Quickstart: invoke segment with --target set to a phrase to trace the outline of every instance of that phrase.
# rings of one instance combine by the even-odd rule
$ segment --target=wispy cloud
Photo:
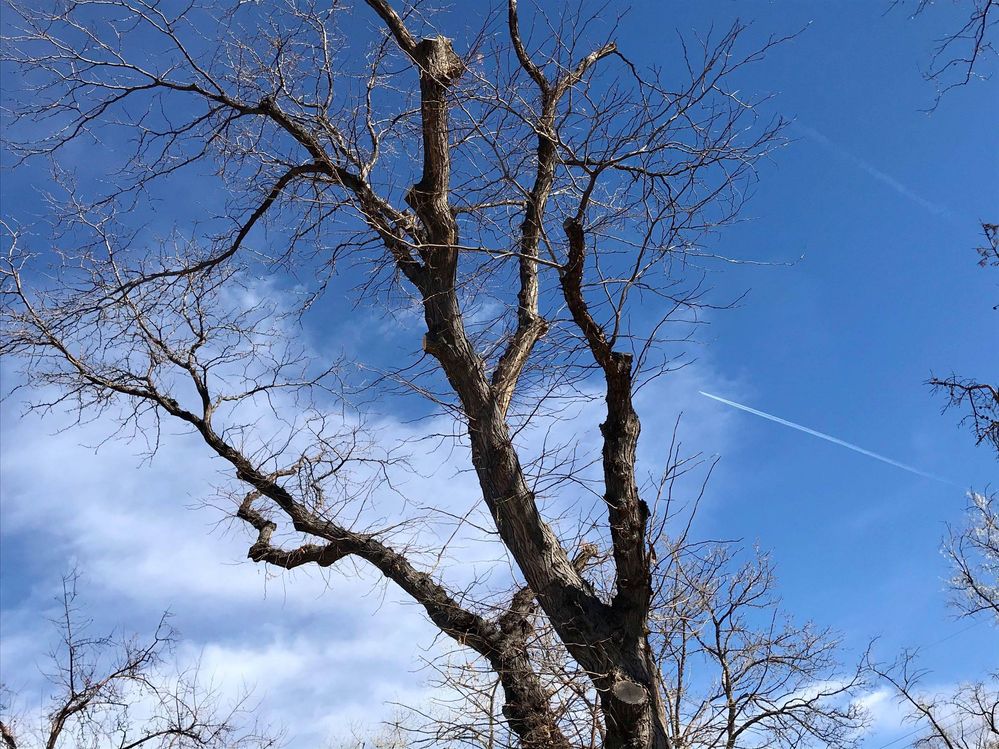
[[[921,470],[830,435],[730,400],[700,390],[698,394],[733,407],[830,442],[901,469],[929,479],[956,486],[961,486],[952,481]]]

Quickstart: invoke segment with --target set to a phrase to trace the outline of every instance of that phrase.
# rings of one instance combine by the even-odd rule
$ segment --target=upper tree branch
[[[606,501],[616,569],[616,593],[614,605],[622,610],[633,634],[641,630],[651,595],[651,574],[645,534],[649,513],[646,503],[641,499],[635,477],[636,454],[640,423],[632,404],[632,358],[630,354],[614,351],[601,326],[592,317],[584,296],[582,283],[586,258],[586,239],[581,219],[586,206],[584,198],[577,215],[566,220],[564,226],[568,244],[568,260],[560,278],[564,298],[575,323],[582,332],[594,359],[603,371],[606,385],[607,419],[600,427],[603,438],[602,456]]]
[[[547,94],[550,87],[547,79],[541,70],[531,59],[524,46],[519,29],[519,20],[517,8],[517,0],[508,0],[508,27],[512,44],[520,64],[524,69],[537,84],[543,95]]]
[[[518,243],[519,265],[519,285],[516,329],[499,360],[493,375],[492,384],[498,406],[503,415],[507,412],[519,378],[535,344],[548,331],[548,323],[539,315],[538,252],[544,224],[546,207],[554,182],[558,158],[555,120],[560,102],[566,93],[581,80],[591,66],[617,49],[614,43],[607,44],[583,58],[573,69],[560,75],[553,86],[539,66],[532,61],[524,46],[520,33],[516,0],[508,0],[508,31],[520,64],[537,85],[540,99],[540,116],[534,126],[537,135],[535,180],[527,199]]]
[[[151,273],[126,281],[110,293],[111,299],[127,293],[142,284],[157,280],[195,274],[209,270],[234,256],[239,250],[246,237],[255,225],[266,213],[287,187],[300,176],[322,174],[328,176],[334,176],[325,165],[313,163],[298,165],[290,168],[277,180],[265,198],[243,224],[229,247],[223,252],[183,268],[170,269]]]
[[[417,42],[411,34],[400,17],[386,0],[366,0],[367,4],[375,10],[389,29],[401,49],[415,60],[416,54]]]
[[[421,220],[427,245],[420,250],[426,267],[425,287],[421,288],[427,332],[424,346],[440,363],[468,418],[473,458],[484,497],[502,538],[513,554],[547,610],[556,608],[552,598],[586,596],[580,579],[560,542],[539,514],[501,413],[498,413],[481,360],[467,336],[457,296],[457,226],[449,202],[451,154],[448,91],[465,69],[446,37],[424,39],[416,45],[413,56],[419,68],[423,156],[423,171],[420,181],[413,185],[406,198]],[[379,12],[390,26],[394,23],[384,4]]]

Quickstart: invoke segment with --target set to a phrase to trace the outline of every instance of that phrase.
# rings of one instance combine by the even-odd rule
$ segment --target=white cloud
[[[215,527],[225,516],[217,508],[197,506],[209,487],[225,477],[224,464],[209,458],[203,445],[192,435],[164,434],[158,454],[143,464],[138,446],[111,440],[98,451],[80,445],[100,443],[109,425],[99,422],[56,433],[63,420],[14,419],[15,409],[7,405],[4,420],[2,538],[23,548],[30,579],[9,566],[4,572],[3,628],[0,647],[5,679],[37,695],[42,680],[37,665],[53,638],[42,622],[58,590],[60,577],[75,562],[83,572],[82,597],[98,629],[149,630],[162,610],[170,608],[185,643],[178,656],[182,666],[201,658],[203,675],[231,694],[250,686],[269,717],[288,728],[294,747],[319,745],[333,733],[344,737],[357,726],[373,727],[393,713],[392,702],[419,704],[429,700],[420,658],[432,656],[436,633],[419,608],[360,565],[324,576],[308,569],[277,575],[245,560],[249,536],[240,526],[226,532]],[[383,440],[409,444],[412,467],[393,477],[400,492],[379,492],[365,518],[394,522],[428,504],[450,514],[407,530],[401,539],[420,539],[428,547],[455,534],[438,572],[456,588],[484,575],[503,583],[510,575],[495,536],[475,526],[489,527],[465,447],[415,439],[429,431],[450,432],[450,425],[440,422],[410,424],[385,416],[374,425]],[[688,445],[714,453],[725,448],[729,421],[695,393],[707,384],[733,390],[705,366],[695,365],[653,383],[638,399],[643,421],[641,452],[643,472],[662,462],[678,411],[687,413],[680,429]],[[584,449],[594,450],[604,406],[600,399],[586,405],[577,419],[552,423],[559,440],[579,439]],[[525,455],[538,451],[542,430],[525,436]],[[455,530],[453,519],[470,513],[472,522]],[[421,558],[433,565],[432,553]]]
[[[875,735],[899,732],[903,726],[906,713],[902,705],[898,702],[896,694],[887,688],[881,686],[857,698],[856,703],[865,711],[869,718],[868,733]]]

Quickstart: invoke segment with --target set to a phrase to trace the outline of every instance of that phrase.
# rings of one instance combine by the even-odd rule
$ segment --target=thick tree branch
[[[18,749],[18,744],[12,731],[4,722],[0,721],[0,737],[3,741],[6,749]]]
[[[508,28],[511,41],[518,59],[523,68],[537,84],[543,96],[548,94],[550,87],[549,83],[541,70],[531,59],[524,46],[520,33],[517,0],[508,0]]]
[[[416,39],[410,34],[403,21],[386,0],[366,0],[367,4],[375,10],[385,23],[401,49],[416,61]]]
[[[649,514],[648,507],[640,497],[635,477],[636,451],[640,428],[638,416],[632,405],[632,358],[630,354],[614,351],[602,328],[593,318],[583,294],[582,283],[586,254],[586,240],[580,218],[567,219],[564,226],[568,243],[568,259],[561,277],[563,294],[574,321],[582,332],[595,361],[603,371],[606,387],[607,419],[601,426],[605,494],[617,573],[615,607],[620,607],[629,619],[629,628],[640,631],[651,593],[649,558],[644,537]]]

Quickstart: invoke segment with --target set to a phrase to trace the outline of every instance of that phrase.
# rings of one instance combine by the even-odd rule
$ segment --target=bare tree
[[[999,692],[994,685],[999,682],[999,671],[992,674],[993,685],[981,681],[964,684],[950,694],[935,694],[920,688],[928,671],[918,666],[918,651],[906,650],[893,663],[871,663],[872,670],[894,689],[900,701],[910,709],[908,719],[920,726],[912,735],[919,734],[913,745],[930,749],[992,749],[999,745]],[[982,493],[971,491],[968,495],[967,519],[960,528],[950,528],[942,550],[954,570],[949,582],[955,607],[962,617],[986,617],[993,626],[999,625],[999,512],[994,491]],[[971,421],[978,445],[985,442],[993,446],[999,457],[999,391],[992,385],[952,377],[945,379],[932,378],[929,383],[935,390],[944,390],[950,400],[945,408],[958,407],[969,411],[961,421]],[[982,224],[989,247],[978,248],[982,268],[999,263],[996,225]]]
[[[196,667],[171,678],[163,669],[163,658],[175,642],[175,634],[163,616],[152,636],[145,640],[112,634],[97,636],[89,634],[91,623],[81,613],[76,590],[78,577],[75,573],[65,579],[60,616],[52,621],[60,633],[60,643],[51,653],[52,672],[46,675],[54,691],[49,697],[50,705],[37,728],[31,721],[12,719],[14,695],[6,691],[0,709],[0,733],[5,749],[76,747],[80,749],[107,747],[118,749],[274,749],[282,744],[278,735],[257,725],[254,708],[245,696],[227,708],[216,692],[200,684]]]
[[[991,673],[991,684],[983,680],[965,682],[953,691],[931,691],[922,686],[929,671],[919,666],[918,650],[905,650],[893,663],[870,663],[871,670],[893,689],[907,711],[907,720],[918,727],[908,736],[915,736],[912,746],[930,749],[992,749],[999,744],[999,672]],[[999,517],[995,505],[995,496],[971,492],[967,522],[961,529],[951,529],[943,549],[954,570],[950,583],[955,605],[963,617],[985,616],[993,626],[999,624]]]
[[[996,495],[970,492],[967,523],[959,530],[951,530],[945,545],[945,553],[950,560],[954,571],[950,584],[955,596],[955,604],[963,616],[990,615],[996,618],[999,625],[999,510],[996,506]]]
[[[660,679],[657,694],[666,717],[668,745],[677,749],[713,749],[725,747],[854,747],[864,735],[866,716],[853,697],[865,682],[865,668],[844,669],[836,659],[837,640],[828,631],[792,622],[781,609],[768,560],[760,554],[747,563],[737,564],[731,546],[706,542],[702,544],[673,544],[656,568],[654,604],[649,637]],[[412,745],[490,747],[516,747],[519,743],[503,720],[500,682],[491,671],[454,653],[436,665],[444,697],[435,709],[410,708],[410,714],[399,724]],[[532,612],[523,645],[552,694],[553,711],[573,746],[595,749],[605,746],[606,730],[599,707],[599,697],[583,669],[565,654],[550,624],[541,612]]]
[[[961,423],[970,423],[976,439],[976,444],[988,443],[999,455],[999,384],[991,384],[952,374],[947,378],[933,377],[928,381],[934,391],[943,391],[948,398],[944,410],[954,407],[966,411]],[[999,226],[983,222],[982,227],[987,245],[975,249],[980,257],[979,264],[982,268],[999,267]]]
[[[669,468],[659,480],[655,492],[662,515],[651,518],[649,546],[653,549],[653,596],[648,635],[659,678],[657,689],[666,719],[669,746],[679,749],[711,749],[723,747],[851,747],[863,739],[867,716],[854,698],[868,682],[864,656],[853,668],[839,663],[837,637],[810,623],[794,623],[782,608],[769,559],[758,551],[746,557],[732,542],[690,540],[692,523],[706,480],[689,508],[671,512],[688,490],[677,485],[704,464],[697,455],[681,459],[676,431],[669,452]],[[429,661],[440,696],[431,705],[407,705],[392,726],[392,735],[408,746],[462,746],[491,749],[520,746],[504,717],[502,681],[481,659],[470,659],[466,651],[455,649]],[[573,747],[600,749],[607,739],[598,694],[584,669],[570,657],[527,587],[507,593],[500,622],[514,633],[549,694],[555,720]],[[596,545],[583,543],[572,562],[601,591],[610,592],[614,584],[613,566]]]
[[[928,382],[935,390],[944,392],[947,397],[946,409],[953,407],[962,408],[968,412],[961,420],[970,424],[976,439],[976,444],[989,443],[999,451],[999,386],[952,374],[946,378],[932,377]]]
[[[919,724],[919,728],[909,736],[916,736],[911,746],[929,749],[993,749],[999,740],[999,693],[982,682],[967,684],[948,694],[933,693],[920,686],[928,671],[918,666],[918,652],[905,650],[892,664],[872,664],[873,671],[894,689],[903,705],[908,708],[907,721]]]
[[[872,664],[872,670],[895,690],[901,702],[910,709],[908,720],[919,725],[914,746],[932,749],[994,749],[999,743],[999,672],[991,673],[991,682],[971,681],[948,693],[935,693],[922,688],[921,684],[928,672],[918,666],[918,651],[905,651],[892,664]],[[999,517],[995,495],[970,492],[967,522],[959,529],[951,529],[944,545],[944,553],[951,563],[954,573],[949,582],[955,605],[962,617],[986,616],[993,627],[999,625]]]
[[[934,84],[937,93],[934,108],[939,104],[941,97],[951,89],[968,84],[975,78],[987,78],[991,73],[981,71],[992,63],[997,51],[992,40],[993,28],[999,20],[999,3],[994,0],[961,0],[953,4],[968,8],[963,24],[955,30],[949,30],[936,40],[928,65],[923,74],[925,79]],[[911,3],[900,0],[893,0],[890,8],[914,6],[912,17],[922,16],[933,4],[933,0],[915,0]]]
[[[367,0],[367,11],[342,2],[235,3],[229,8],[132,0],[80,0],[48,10],[11,5],[15,31],[5,45],[8,61],[31,89],[16,102],[9,131],[24,168],[40,155],[55,160],[52,246],[38,260],[24,246],[25,232],[14,226],[3,281],[3,355],[20,359],[35,409],[75,408],[82,419],[105,413],[156,448],[162,422],[187,426],[229,470],[229,509],[252,534],[248,557],[275,568],[367,564],[419,604],[442,633],[486,662],[501,686],[503,718],[524,747],[568,747],[573,741],[524,638],[536,606],[554,643],[583,676],[604,747],[668,747],[678,740],[656,638],[657,564],[650,526],[655,490],[638,481],[636,390],[670,369],[705,300],[698,265],[703,237],[737,216],[756,162],[781,143],[782,121],[763,121],[737,84],[741,67],[761,59],[778,39],[745,51],[742,24],[678,48],[669,73],[639,68],[614,43],[615,17],[570,8],[551,18],[536,9],[524,20],[514,0],[470,32],[466,15]],[[366,422],[358,404],[380,392],[415,392],[454,420],[443,436],[467,452],[487,512],[481,531],[509,563],[521,591],[504,603],[475,583],[448,582],[439,564],[454,533],[470,531],[478,497],[456,513],[433,498],[408,497],[423,513],[385,517],[371,503],[405,466],[405,448]],[[703,707],[711,714],[725,703],[727,745],[752,745],[750,725],[780,722],[787,736],[822,737],[822,723],[800,724],[794,706],[813,699],[784,690],[823,671],[829,643],[806,632],[765,631],[760,641],[723,611],[732,598],[752,604],[769,586],[769,573],[749,571],[698,592],[689,642],[718,667],[748,669],[743,678],[772,678],[710,646],[709,636],[791,654],[786,679],[763,693],[772,708],[728,692]],[[396,369],[371,361],[363,383],[347,363],[301,343],[294,331],[298,314],[329,327],[333,288],[369,307],[418,304],[423,320],[422,350]],[[216,175],[230,195],[223,218],[184,214],[184,171]],[[596,399],[606,406],[602,424],[578,423],[578,440],[538,446],[528,438],[577,403]],[[58,165],[62,153],[106,143],[108,180],[70,179]],[[179,228],[157,240],[143,224],[150,201]],[[599,587],[586,571],[588,548],[605,557],[611,582]]]
[[[965,617],[981,614],[999,616],[999,512],[996,508],[996,494],[987,490],[981,493],[973,491],[969,493],[968,517],[964,527],[959,530],[951,529],[945,544],[945,552],[955,571],[951,586],[956,595],[955,605]],[[986,443],[992,446],[999,458],[999,387],[953,376],[946,379],[933,378],[929,381],[934,390],[943,390],[949,398],[945,409],[956,407],[967,411],[961,422],[970,421],[978,444]],[[987,245],[977,249],[980,267],[999,267],[999,226],[987,223],[982,225]]]
[[[983,223],[982,228],[985,238],[986,244],[978,248],[977,251],[980,257],[979,264],[982,267],[995,267],[999,266],[999,225],[987,223]]]

